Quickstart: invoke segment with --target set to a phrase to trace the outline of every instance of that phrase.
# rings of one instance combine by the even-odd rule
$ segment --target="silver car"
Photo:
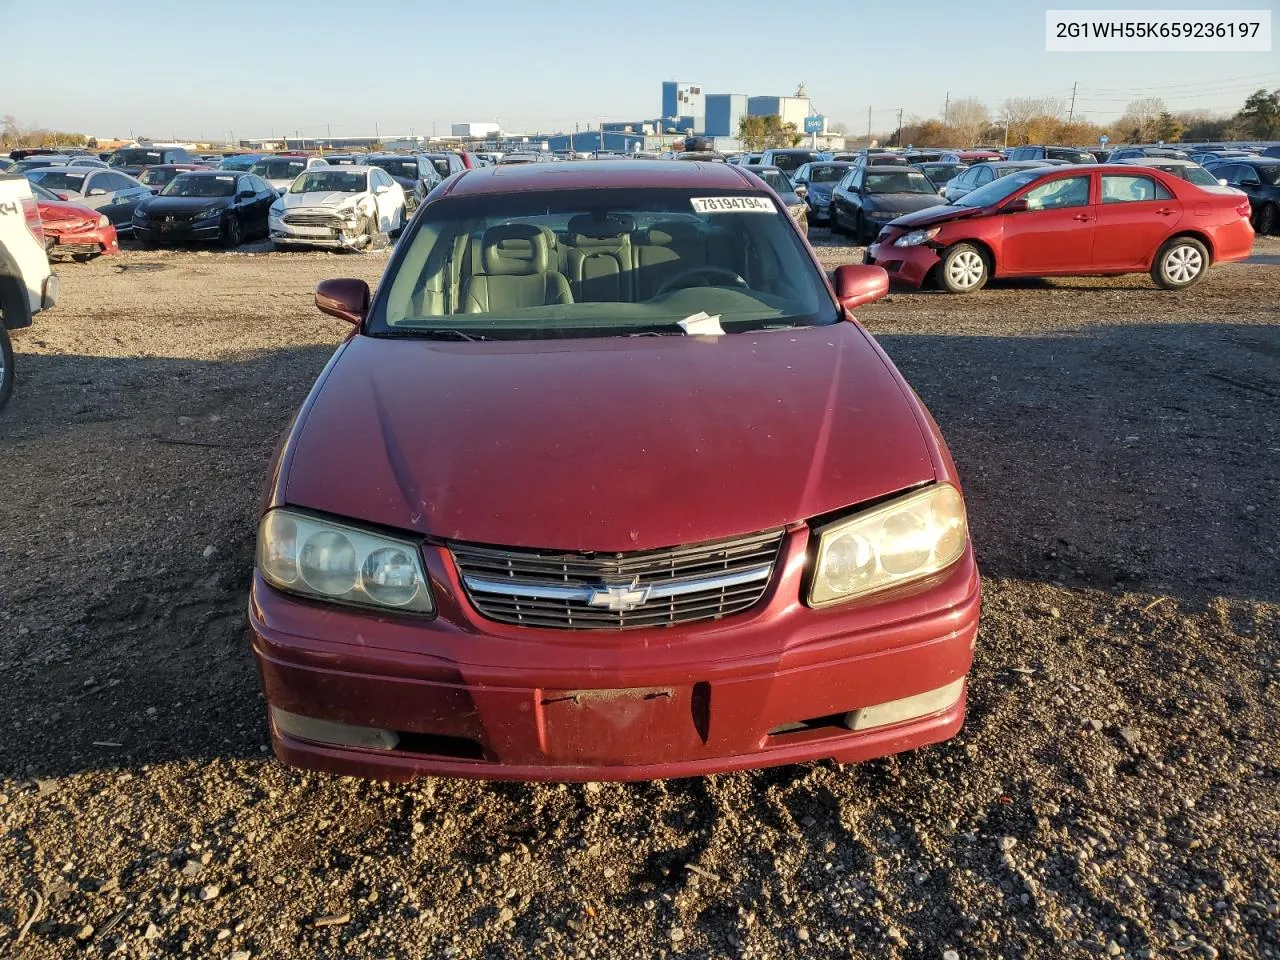
[[[69,165],[40,168],[26,172],[27,179],[64,198],[94,209],[106,215],[120,234],[132,232],[132,215],[139,202],[152,196],[150,189],[131,176],[111,169]]]

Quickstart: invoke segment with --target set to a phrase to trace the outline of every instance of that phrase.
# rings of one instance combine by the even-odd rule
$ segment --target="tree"
[[[1229,117],[1220,116],[1204,110],[1193,110],[1177,113],[1174,117],[1184,126],[1183,138],[1192,142],[1232,139],[1232,127],[1235,121]]]
[[[1156,97],[1147,97],[1129,101],[1124,112],[1114,126],[1114,131],[1120,139],[1126,139],[1136,142],[1148,142],[1159,138],[1158,133],[1161,115],[1168,113],[1163,99]]]
[[[942,147],[955,145],[955,137],[950,128],[937,120],[921,120],[917,117],[911,117],[901,130],[900,135],[895,141],[899,145],[912,145],[918,147]]]
[[[975,144],[990,123],[990,114],[986,105],[975,98],[961,98],[951,103],[947,112],[947,124],[954,132],[956,145],[967,146]]]
[[[1063,110],[1063,102],[1056,98],[1032,97],[1018,97],[1005,100],[1003,104],[1003,114],[1009,145],[1023,145],[1033,142],[1042,143],[1046,140],[1037,138],[1048,124],[1060,120]]]
[[[794,123],[783,124],[779,115],[760,116],[756,115],[747,115],[740,118],[739,137],[750,151],[757,152],[767,149],[794,146],[802,140],[802,136],[798,131]]]
[[[832,135],[841,136],[848,136],[848,130],[847,125],[843,122],[828,123],[827,132]]]
[[[1155,129],[1155,138],[1162,141],[1176,141],[1181,138],[1185,130],[1185,126],[1175,117],[1166,111],[1161,113],[1157,119]]]
[[[1262,139],[1274,139],[1280,136],[1280,89],[1273,90],[1269,93],[1261,87],[1246,99],[1242,108],[1236,115],[1236,120],[1252,136]]]

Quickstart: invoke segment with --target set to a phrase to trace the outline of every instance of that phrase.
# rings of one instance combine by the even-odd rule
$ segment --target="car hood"
[[[142,207],[148,215],[188,213],[216,207],[226,207],[232,203],[233,197],[186,197],[154,195],[143,200]]]
[[[282,195],[283,205],[286,209],[302,207],[314,207],[337,208],[347,205],[354,205],[370,196],[367,192],[356,193],[332,191],[315,191],[304,193],[286,193]]]
[[[911,193],[870,194],[865,198],[871,205],[868,212],[877,211],[896,212],[902,214],[936,206],[946,202],[938,195]]]
[[[831,326],[712,338],[663,337],[457,343],[355,336],[340,349],[289,443],[281,500],[289,504],[447,539],[531,548],[620,552],[712,540],[791,524],[930,481],[936,473],[905,386],[858,326],[844,322]]]
[[[982,213],[985,208],[950,205],[943,203],[934,205],[908,213],[896,219],[895,226],[908,227],[919,227],[938,224],[949,221],[967,218]]]
[[[820,197],[824,200],[828,200],[838,182],[823,182],[817,183],[811,182],[807,184],[809,196],[814,197]]]
[[[80,204],[69,202],[58,202],[41,200],[37,204],[42,222],[46,225],[63,225],[88,220],[97,222],[102,213]]]

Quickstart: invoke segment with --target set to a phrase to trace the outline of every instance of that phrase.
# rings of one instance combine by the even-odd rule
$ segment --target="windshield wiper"
[[[391,332],[391,336],[402,338],[415,338],[449,340],[461,340],[470,342],[487,341],[491,339],[480,334],[469,333],[460,329],[438,327],[440,328],[414,328]]]

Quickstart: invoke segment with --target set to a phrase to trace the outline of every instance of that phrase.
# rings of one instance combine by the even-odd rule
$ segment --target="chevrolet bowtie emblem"
[[[614,612],[625,612],[633,610],[645,603],[650,593],[650,587],[640,587],[638,577],[625,584],[607,584],[602,587],[595,588],[587,602],[589,606],[606,608]]]

